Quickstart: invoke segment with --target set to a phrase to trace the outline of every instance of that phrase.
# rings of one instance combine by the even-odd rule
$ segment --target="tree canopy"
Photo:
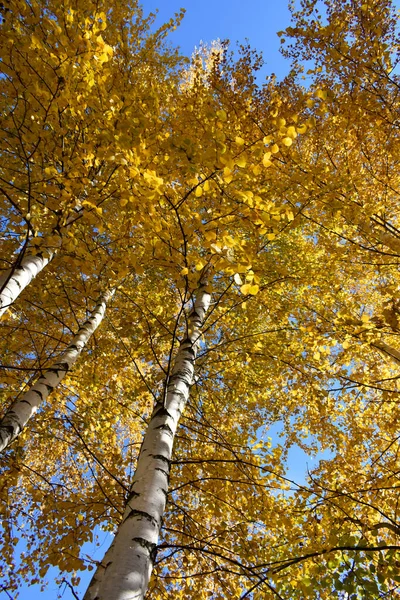
[[[399,181],[399,39],[396,8],[391,0],[302,0],[300,8],[292,7],[292,25],[279,35],[292,70],[283,81],[256,82],[263,57],[246,44],[233,53],[227,42],[216,42],[186,59],[167,42],[183,14],[156,30],[137,2],[17,0],[1,7],[0,231],[1,458],[0,510],[2,517],[1,559],[2,593],[15,599],[22,584],[45,583],[47,570],[54,565],[75,598],[82,570],[94,572],[84,600],[148,598],[351,599],[400,597],[398,500],[400,320],[399,278],[400,238]],[[318,461],[300,482],[291,479],[287,458],[294,447]],[[84,550],[99,528],[112,534],[112,545],[100,562]]]

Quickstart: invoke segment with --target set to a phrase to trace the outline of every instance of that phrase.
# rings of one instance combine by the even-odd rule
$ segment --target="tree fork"
[[[153,567],[168,491],[170,465],[174,438],[180,418],[185,408],[194,376],[194,367],[202,328],[209,306],[211,297],[207,290],[207,283],[203,278],[198,288],[193,308],[188,317],[188,336],[182,341],[178,350],[169,382],[164,407],[164,399],[155,405],[147,430],[144,437],[123,518],[113,541],[102,562],[98,567],[88,588],[83,600],[139,600],[143,599],[147,589]]]

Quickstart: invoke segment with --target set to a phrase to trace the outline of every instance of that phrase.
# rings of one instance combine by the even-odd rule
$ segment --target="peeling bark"
[[[113,289],[101,296],[90,318],[82,325],[70,344],[57,362],[53,363],[36,382],[31,389],[13,403],[0,421],[0,452],[4,451],[19,435],[28,421],[34,414],[42,403],[61,381],[72,367],[90,338],[102,321],[106,308],[107,303],[114,293]]]
[[[90,585],[83,600],[142,600],[146,592],[154,562],[168,491],[170,464],[175,433],[181,416],[188,400],[190,388],[193,383],[195,360],[197,353],[201,331],[210,302],[210,296],[206,289],[206,283],[202,282],[197,292],[195,304],[188,318],[188,336],[180,345],[168,385],[165,403],[160,402],[155,405],[143,442],[138,459],[138,463],[122,520],[115,537],[101,564],[97,568]]]

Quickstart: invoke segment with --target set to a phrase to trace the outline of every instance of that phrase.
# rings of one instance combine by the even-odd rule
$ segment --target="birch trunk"
[[[17,268],[6,271],[0,278],[0,318],[7,309],[16,299],[19,295],[45,266],[52,260],[54,253],[49,253],[47,257],[40,254],[34,255],[29,255],[22,259],[21,263]]]
[[[102,321],[106,308],[107,303],[114,293],[113,289],[101,296],[90,318],[82,325],[70,344],[57,362],[52,364],[37,381],[30,390],[12,404],[0,421],[0,452],[6,449],[12,441],[16,439],[28,421],[38,409],[40,403],[44,402],[53,389],[58,385],[74,364],[91,336]]]
[[[156,404],[144,438],[138,459],[138,463],[122,520],[115,537],[101,564],[97,568],[90,585],[83,600],[141,600],[145,595],[153,567],[168,490],[169,472],[175,434],[180,417],[188,400],[190,387],[193,382],[195,360],[197,353],[202,326],[210,303],[210,296],[206,289],[206,283],[202,282],[198,290],[194,306],[188,318],[188,336],[180,345],[169,382],[165,401]]]
[[[58,249],[51,251],[47,249],[48,256],[44,256],[40,253],[36,255],[29,255],[23,258],[19,266],[8,270],[1,275],[0,279],[0,318],[10,305],[11,306],[19,295],[29,284],[44,268],[54,257]],[[81,208],[73,212],[66,220],[64,227],[67,227],[75,222],[81,212]],[[61,237],[58,244],[61,248]]]

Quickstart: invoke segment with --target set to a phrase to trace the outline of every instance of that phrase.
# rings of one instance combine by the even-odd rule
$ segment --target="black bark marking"
[[[46,373],[53,373],[57,376],[55,377],[59,377],[59,372],[61,371],[65,371],[65,373],[67,373],[70,367],[64,368],[61,363],[56,363],[58,364],[46,370]],[[67,365],[67,363],[63,363],[63,365]]]
[[[164,474],[167,479],[169,479],[169,472],[159,467],[155,467],[155,470],[158,471],[159,471]]]
[[[152,543],[142,538],[133,538],[132,541],[138,543],[139,545],[147,550],[149,554],[150,560],[154,561],[155,559],[155,555],[157,551],[157,544]]]
[[[156,429],[163,430],[167,432],[172,438],[173,436],[173,432],[171,428],[168,424],[163,424],[155,428]]]
[[[154,409],[153,413],[152,418],[163,416],[167,417],[171,417],[171,415],[162,403],[157,403]]]
[[[132,490],[129,494],[126,502],[127,504],[132,500],[138,496],[141,495]]]
[[[175,385],[173,383],[168,386],[168,393],[170,393],[174,395],[175,396],[180,396],[185,403],[187,399],[187,398],[186,394],[180,390],[173,389],[175,388]],[[186,385],[188,384],[184,381],[182,382]],[[179,381],[182,381],[182,379],[180,376]]]
[[[188,353],[189,353],[195,357],[195,353],[196,354],[192,346],[188,347],[183,349],[183,350]]]
[[[153,548],[150,551],[150,559],[152,566],[156,559],[157,551],[158,549],[156,544],[153,544]]]
[[[69,364],[66,362],[61,363],[60,361],[60,363],[56,363],[56,366],[59,366],[61,369],[58,370],[65,370],[67,372],[69,369]]]
[[[166,463],[167,463],[168,467],[170,466],[170,462],[172,462],[168,458],[162,455],[157,455],[149,454],[149,456],[155,459],[160,460]]]
[[[0,432],[4,431],[11,436],[15,435],[14,434],[15,428],[11,425],[5,425],[0,427]]]
[[[143,511],[132,509],[131,509],[125,520],[131,519],[133,518],[144,519],[150,522],[153,526],[158,527],[159,525],[157,519],[156,519],[150,514]]]

